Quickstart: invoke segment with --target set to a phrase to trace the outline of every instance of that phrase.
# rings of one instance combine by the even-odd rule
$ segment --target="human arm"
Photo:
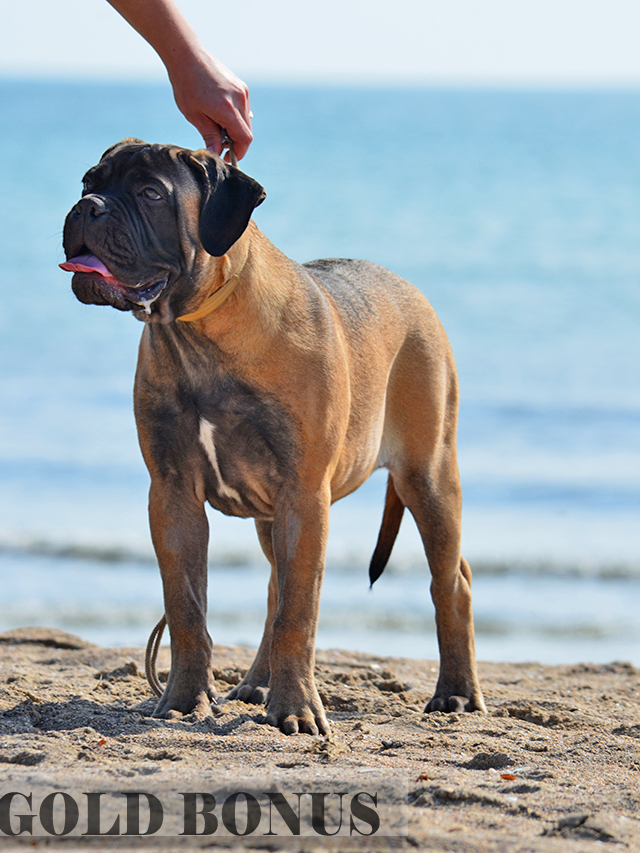
[[[219,155],[222,150],[222,138],[225,132],[233,142],[236,155],[241,160],[252,142],[248,87],[204,48],[195,32],[173,0],[107,0],[156,51],[166,67],[173,90],[176,104],[185,117],[196,127],[203,137],[206,146]]]

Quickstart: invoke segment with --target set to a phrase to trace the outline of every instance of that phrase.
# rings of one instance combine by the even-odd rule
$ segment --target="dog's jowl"
[[[416,521],[430,567],[440,653],[440,674],[427,711],[485,710],[476,674],[469,567],[460,554],[461,498],[455,445],[458,396],[456,372],[447,338],[429,303],[416,288],[387,270],[365,261],[328,259],[300,265],[283,256],[249,219],[265,195],[261,185],[209,152],[126,140],[110,148],[85,176],[83,196],[67,216],[64,230],[65,268],[74,272],[72,287],[79,300],[130,311],[144,323],[135,383],[135,413],[141,448],[151,476],[149,507],[151,532],[162,576],[166,616],[171,636],[172,667],[155,714],[209,713],[214,694],[212,643],[206,628],[208,527],[204,502],[229,515],[253,518],[271,571],[265,632],[252,667],[229,696],[267,704],[267,721],[286,732],[329,733],[329,725],[313,679],[314,650],[330,505],[359,487],[376,468],[387,467],[389,474],[382,526],[370,569],[372,582],[381,574],[388,559],[406,506]]]

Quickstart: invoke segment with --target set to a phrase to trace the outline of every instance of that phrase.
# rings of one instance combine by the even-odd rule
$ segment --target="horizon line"
[[[250,87],[276,87],[296,89],[321,87],[341,89],[358,88],[383,89],[418,89],[484,91],[604,92],[608,91],[625,92],[640,91],[640,78],[617,79],[587,78],[578,79],[562,78],[501,78],[410,76],[387,77],[367,75],[352,75],[348,77],[333,75],[320,76],[312,74],[301,76],[258,74],[240,74]],[[170,87],[169,81],[165,74],[132,72],[127,74],[99,73],[89,74],[62,70],[55,72],[45,70],[28,72],[0,68],[0,82],[14,82],[55,84],[66,83],[108,85],[160,85]]]

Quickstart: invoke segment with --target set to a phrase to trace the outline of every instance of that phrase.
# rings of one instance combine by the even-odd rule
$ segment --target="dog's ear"
[[[203,247],[211,256],[218,257],[223,256],[241,236],[247,227],[253,211],[266,197],[266,192],[260,184],[237,168],[228,164],[208,150],[193,153],[188,159],[191,169],[195,168],[200,183],[204,183],[200,218],[200,236]]]

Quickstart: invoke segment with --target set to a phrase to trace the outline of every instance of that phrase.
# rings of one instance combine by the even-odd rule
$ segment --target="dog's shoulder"
[[[393,273],[381,266],[367,260],[344,258],[324,258],[310,261],[302,264],[303,268],[321,281],[328,284],[333,283],[352,286],[357,289],[361,289],[381,278],[389,276],[397,278]]]
[[[301,266],[314,279],[316,283],[334,302],[352,326],[369,325],[373,320],[398,312],[405,314],[417,308],[430,309],[426,298],[414,285],[382,266],[366,260],[335,258],[328,258],[307,262]]]
[[[413,293],[420,292],[412,284],[381,265],[366,260],[339,258],[326,258],[307,262],[301,266],[318,281],[322,287],[338,298],[360,299],[364,304],[379,292],[390,293]]]

